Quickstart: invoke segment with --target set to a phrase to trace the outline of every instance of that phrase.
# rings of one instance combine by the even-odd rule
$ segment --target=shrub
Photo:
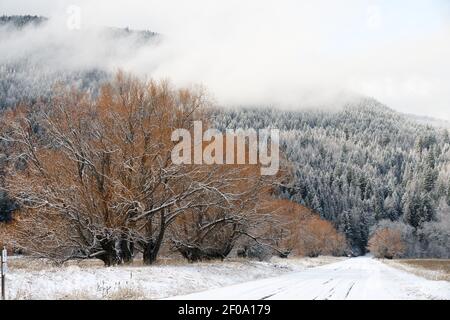
[[[375,257],[380,258],[385,258],[389,259],[398,258],[402,256],[405,250],[405,245],[400,232],[396,230],[388,228],[382,228],[377,230],[376,230],[369,241],[369,250]]]
[[[299,233],[299,251],[305,255],[311,257],[316,257],[320,255],[332,255],[339,256],[344,254],[346,249],[346,244],[345,237],[341,234],[337,232],[330,222],[321,219],[317,217],[313,217],[305,221],[305,222],[301,227]]]

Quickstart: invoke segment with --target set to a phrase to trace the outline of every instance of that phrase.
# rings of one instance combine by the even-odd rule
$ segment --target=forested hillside
[[[0,58],[0,109],[14,106],[21,102],[34,102],[38,99],[50,97],[55,88],[56,84],[68,85],[81,90],[88,90],[95,94],[100,86],[111,77],[111,72],[104,66],[96,65],[95,59],[89,63],[82,63],[74,65],[74,61],[85,58],[83,52],[83,48],[79,48],[81,53],[74,52],[76,48],[76,42],[84,39],[92,33],[102,39],[102,46],[106,44],[113,46],[124,47],[131,52],[132,50],[148,44],[153,40],[159,38],[157,33],[145,30],[136,30],[107,27],[96,29],[92,31],[74,31],[66,30],[62,26],[62,31],[56,34],[51,33],[47,36],[45,28],[49,20],[43,16],[0,16],[0,37],[5,37],[10,43],[12,38],[17,37],[25,42],[30,41],[30,46],[13,55],[5,55]],[[115,48],[99,48],[105,52],[99,53],[107,61],[107,57],[115,57],[120,50],[112,50]],[[60,41],[59,47],[54,45]],[[0,47],[4,50],[9,48]]]
[[[294,201],[313,210],[329,221],[345,235],[355,256],[366,252],[370,236],[382,228],[398,231],[407,247],[401,255],[411,256],[450,257],[450,186],[450,140],[448,130],[418,123],[409,116],[400,114],[372,99],[361,99],[338,109],[329,106],[325,109],[282,111],[276,108],[260,107],[215,110],[215,125],[220,129],[247,128],[277,128],[282,130],[282,150],[291,167],[291,178],[279,191],[280,197]],[[22,102],[31,105],[39,100],[51,97],[57,84],[68,85],[95,96],[100,86],[111,78],[110,73],[101,67],[88,66],[80,69],[42,65],[31,50],[14,58],[0,60],[0,109],[13,108]],[[29,26],[42,26],[47,20],[38,16],[0,17],[0,30],[15,32]],[[138,46],[157,35],[152,32],[110,28],[105,31],[108,37],[115,40],[127,39],[126,43]],[[3,190],[0,194],[0,221],[9,220],[15,205]],[[1,142],[0,170],[4,156],[8,152],[6,144]],[[0,185],[4,185],[0,174]]]
[[[271,108],[244,108],[216,112],[216,123],[221,128],[279,128],[282,132],[282,149],[292,165],[292,181],[280,190],[281,195],[313,209],[326,219],[332,221],[347,237],[356,255],[365,252],[370,235],[377,227],[386,226],[399,230],[408,246],[405,254],[415,256],[449,256],[449,211],[447,206],[450,202],[450,141],[448,131],[418,124],[371,99],[363,99],[338,111],[281,111]]]

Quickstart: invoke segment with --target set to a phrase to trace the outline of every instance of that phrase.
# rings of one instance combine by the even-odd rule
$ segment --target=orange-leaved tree
[[[385,227],[387,228],[381,228],[375,231],[369,241],[369,250],[375,257],[380,258],[385,258],[390,259],[397,258],[401,257],[404,252],[406,248],[405,244],[402,238],[401,231],[397,230]]]
[[[204,166],[176,165],[171,161],[171,154],[174,144],[171,139],[172,131],[182,128],[191,130],[193,120],[201,120],[203,116],[202,110],[208,103],[201,91],[172,89],[167,83],[143,82],[120,72],[114,81],[104,85],[98,97],[91,97],[84,92],[62,89],[60,93],[47,102],[33,108],[22,107],[5,114],[2,119],[2,138],[13,151],[6,183],[9,194],[20,204],[18,243],[31,254],[61,261],[76,258],[100,258],[107,266],[131,261],[136,250],[143,252],[144,263],[151,264],[157,257],[169,225],[188,210],[206,205],[211,201],[206,195],[217,193],[223,198],[229,195],[221,190],[229,185],[229,180],[222,175],[214,174],[215,170]]]

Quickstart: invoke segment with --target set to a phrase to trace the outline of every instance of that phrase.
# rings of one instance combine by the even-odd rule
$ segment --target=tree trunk
[[[157,258],[164,238],[166,227],[166,209],[160,213],[160,218],[159,233],[156,241],[150,236],[148,241],[144,244],[143,249],[143,265],[151,265],[155,262]]]
[[[155,247],[155,243],[152,238],[151,240],[144,244],[143,257],[143,261],[144,265],[149,265],[153,264],[156,260],[157,252],[156,254]]]
[[[114,266],[119,264],[121,260],[117,250],[116,249],[116,241],[111,239],[101,240],[101,246],[104,252],[100,256],[99,254],[98,258],[103,261],[106,267]]]
[[[133,262],[134,254],[134,245],[133,241],[131,241],[125,238],[124,238],[120,240],[120,250],[121,262],[125,264],[128,264]]]

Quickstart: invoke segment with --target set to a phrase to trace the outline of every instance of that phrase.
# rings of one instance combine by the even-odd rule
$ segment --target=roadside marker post
[[[4,300],[6,299],[5,290],[5,285],[7,269],[7,252],[6,248],[3,248],[1,255],[1,299]]]

